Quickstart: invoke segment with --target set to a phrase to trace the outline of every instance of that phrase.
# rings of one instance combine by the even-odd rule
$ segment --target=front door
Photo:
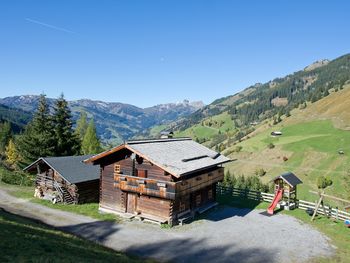
[[[136,194],[128,193],[127,196],[127,213],[129,213],[134,214],[134,213],[136,210]]]

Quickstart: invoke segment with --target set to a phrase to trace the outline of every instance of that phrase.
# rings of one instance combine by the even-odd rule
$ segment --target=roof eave
[[[87,164],[88,163],[93,163],[103,158],[120,150],[124,148],[126,144],[122,144],[120,145],[115,147],[111,149],[98,154],[91,157],[85,160],[82,161]]]
[[[41,157],[35,161],[24,168],[21,170],[26,171],[30,168],[35,165],[40,161],[44,161],[44,159],[45,158]]]
[[[199,169],[192,170],[181,174],[177,176],[179,177],[177,178],[181,177],[186,176],[186,175],[200,171],[213,167],[224,164],[229,162],[236,161],[234,160],[228,160],[215,164],[211,165],[199,168]]]

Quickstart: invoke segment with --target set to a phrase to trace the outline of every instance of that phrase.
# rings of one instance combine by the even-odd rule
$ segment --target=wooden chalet
[[[222,181],[224,176],[224,169],[221,164],[231,161],[222,155],[205,147],[188,138],[176,138],[172,139],[157,139],[151,140],[129,141],[119,146],[90,158],[86,162],[101,166],[100,203],[100,211],[116,213],[121,213],[127,216],[150,220],[160,223],[177,224],[215,205],[216,183]]]
[[[35,197],[51,200],[53,203],[62,202],[69,204],[73,204],[91,202],[98,202],[99,198],[99,168],[89,165],[87,165],[82,161],[93,156],[91,155],[86,155],[82,156],[52,157],[44,157],[40,158],[25,168],[24,170],[31,173],[37,173],[35,184]]]

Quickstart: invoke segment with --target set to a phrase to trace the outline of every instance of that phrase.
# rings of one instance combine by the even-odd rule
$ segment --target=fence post
[[[336,220],[339,220],[338,215],[338,207],[336,207]]]

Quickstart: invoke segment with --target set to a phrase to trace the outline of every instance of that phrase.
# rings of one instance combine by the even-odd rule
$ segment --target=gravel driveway
[[[308,225],[302,223],[293,217],[279,214],[269,217],[261,214],[261,210],[238,209],[230,207],[219,207],[208,214],[206,218],[181,227],[177,226],[171,229],[161,229],[159,226],[135,221],[118,224],[100,221],[84,216],[49,208],[10,196],[4,190],[0,189],[0,206],[9,212],[33,218],[66,231],[100,243],[113,249],[144,257],[148,257],[162,261],[185,262],[306,262],[312,258],[322,256],[326,257],[331,256],[335,251],[334,247],[329,244],[328,238]]]

